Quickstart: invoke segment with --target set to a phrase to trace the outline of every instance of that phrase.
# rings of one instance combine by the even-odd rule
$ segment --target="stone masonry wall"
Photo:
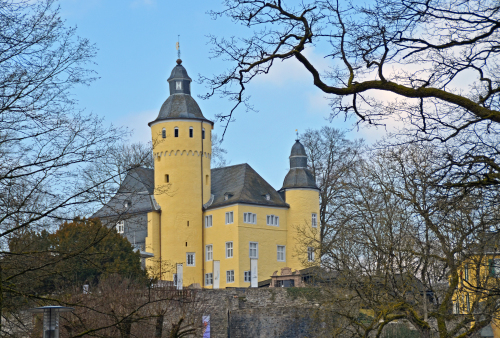
[[[284,338],[307,337],[322,337],[321,332],[327,325],[328,320],[320,319],[321,315],[318,311],[318,304],[316,300],[319,295],[319,291],[313,289],[299,288],[261,288],[257,289],[247,288],[234,288],[236,289],[205,290],[201,292],[204,304],[204,315],[210,315],[211,327],[211,338],[217,338],[280,337]]]

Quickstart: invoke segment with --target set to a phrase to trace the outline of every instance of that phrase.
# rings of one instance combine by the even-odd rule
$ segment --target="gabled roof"
[[[238,203],[243,203],[279,207],[290,207],[283,200],[275,189],[260,176],[255,170],[245,163],[243,164],[220,168],[212,169],[211,193],[214,197],[212,204],[206,208],[211,209],[227,205]],[[265,195],[269,195],[270,199],[268,201]],[[226,194],[229,197],[225,199]]]
[[[129,170],[124,180],[120,186],[116,194],[111,198],[109,202],[93,215],[92,217],[114,217],[122,215],[128,215],[140,213],[144,213],[155,210],[153,197],[154,189],[154,170],[140,167]]]

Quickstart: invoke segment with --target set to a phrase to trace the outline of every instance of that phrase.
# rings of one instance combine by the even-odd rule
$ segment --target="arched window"
[[[205,139],[205,130],[206,129],[202,128],[202,139]]]
[[[189,137],[192,138],[193,138],[193,129],[191,126],[189,129]]]
[[[164,127],[162,130],[162,138],[166,138],[166,130]]]
[[[174,130],[174,137],[178,137],[179,136],[179,132],[178,127],[175,127]]]

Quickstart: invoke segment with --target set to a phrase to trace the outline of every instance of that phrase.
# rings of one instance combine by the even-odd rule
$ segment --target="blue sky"
[[[228,36],[249,33],[248,29],[225,18],[214,21],[205,13],[211,9],[222,9],[221,1],[186,0],[182,1],[152,0],[61,0],[61,13],[68,25],[77,26],[78,35],[89,39],[99,49],[94,68],[100,78],[90,86],[76,88],[74,92],[81,108],[103,117],[107,123],[128,127],[134,131],[131,141],[149,142],[151,137],[147,123],[155,119],[162,104],[168,96],[167,79],[177,59],[175,44],[179,33],[183,63],[193,81],[192,93],[207,118],[213,120],[215,114],[229,110],[231,106],[226,100],[216,97],[206,100],[196,97],[206,93],[207,89],[201,84],[195,83],[200,74],[208,76],[222,71],[230,65],[222,60],[210,60],[210,48],[206,34]],[[230,164],[248,163],[276,189],[280,188],[289,167],[288,157],[295,138],[295,128],[302,132],[309,128],[319,128],[328,124],[338,128],[352,128],[352,121],[345,122],[339,118],[330,124],[327,120],[330,111],[324,94],[312,85],[312,77],[294,60],[287,60],[275,68],[271,73],[256,80],[249,88],[252,102],[258,113],[247,113],[242,110],[235,112],[235,122],[231,123],[224,139],[223,146],[228,152],[226,157]],[[348,132],[349,138],[364,138],[371,142],[383,134],[383,130],[363,129]],[[328,69],[329,61],[320,57],[321,51],[311,48],[305,51],[321,69]],[[223,125],[216,122],[214,132],[222,136]]]

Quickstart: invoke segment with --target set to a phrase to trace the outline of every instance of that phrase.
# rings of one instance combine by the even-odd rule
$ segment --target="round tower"
[[[204,270],[203,243],[203,204],[210,200],[211,174],[210,168],[211,148],[211,132],[214,123],[204,117],[196,101],[192,98],[190,89],[191,79],[179,58],[168,79],[170,95],[163,104],[157,118],[148,124],[151,128],[155,171],[155,189],[154,196],[160,211],[148,218],[148,237],[152,238],[151,243],[155,248],[154,252],[156,260],[161,262],[160,271],[161,279],[171,280],[177,264],[183,264],[183,284],[202,283]]]
[[[290,165],[290,169],[284,180],[283,185],[279,192],[284,193],[286,203],[290,205],[287,214],[287,222],[288,226],[287,237],[287,244],[290,249],[287,252],[287,261],[291,268],[300,269],[308,266],[313,263],[318,261],[317,252],[319,236],[319,189],[316,184],[314,177],[307,167],[307,155],[304,147],[298,139],[293,146],[289,157]],[[311,236],[317,240],[312,240]]]

